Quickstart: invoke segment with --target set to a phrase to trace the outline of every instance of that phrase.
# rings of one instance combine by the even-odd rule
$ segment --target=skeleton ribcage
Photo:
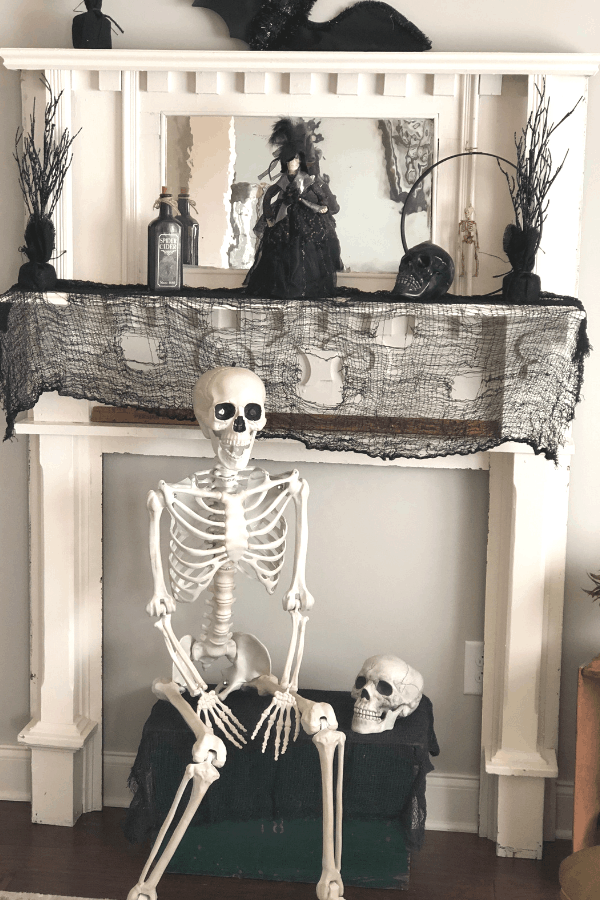
[[[171,515],[169,555],[169,569],[172,593],[175,600],[183,602],[194,602],[210,584],[217,570],[227,563],[233,562],[237,569],[252,577],[257,577],[270,593],[274,591],[284,562],[286,545],[287,525],[283,513],[291,497],[286,484],[273,486],[268,479],[264,483],[264,488],[258,487],[227,495],[226,503],[215,497],[218,492],[209,473],[196,476],[195,483],[196,491],[170,490],[168,485],[163,486],[167,508]]]

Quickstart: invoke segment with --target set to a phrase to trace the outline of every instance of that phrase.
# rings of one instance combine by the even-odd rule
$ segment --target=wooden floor
[[[0,890],[20,891],[117,900],[125,900],[129,890],[137,881],[148,851],[145,847],[129,845],[122,834],[120,825],[126,810],[109,808],[82,816],[74,828],[30,824],[30,804],[0,802]],[[395,896],[408,900],[558,900],[558,865],[570,852],[570,842],[562,841],[546,844],[543,861],[500,859],[496,857],[493,843],[474,835],[429,831],[422,852],[413,855],[410,889]],[[165,875],[159,886],[159,900],[199,900],[216,897],[226,900],[315,900],[314,885],[181,875]],[[390,891],[347,887],[345,894],[346,900],[390,900]]]

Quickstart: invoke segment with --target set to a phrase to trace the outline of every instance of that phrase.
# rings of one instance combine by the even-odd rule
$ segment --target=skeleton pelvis
[[[232,666],[223,672],[223,679],[216,689],[217,694],[222,698],[243,685],[262,675],[271,675],[271,661],[269,652],[259,639],[250,634],[235,632],[232,636],[237,648],[237,652]]]

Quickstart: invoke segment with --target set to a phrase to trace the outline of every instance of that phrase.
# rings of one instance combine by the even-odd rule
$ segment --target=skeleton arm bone
[[[207,684],[201,677],[191,660],[185,652],[175,635],[172,629],[170,619],[170,615],[162,615],[154,625],[160,630],[164,637],[167,649],[188,690],[192,696],[197,696],[202,692],[207,690]]]
[[[154,589],[152,598],[145,608],[149,616],[158,616],[175,611],[176,605],[166,586],[162,563],[160,541],[160,519],[166,504],[162,492],[149,491],[147,506],[150,517],[149,542],[151,565]]]
[[[283,598],[283,607],[288,611],[299,608],[303,610],[308,610],[314,605],[314,598],[307,590],[305,580],[305,572],[308,540],[307,503],[309,491],[308,483],[294,470],[291,474],[289,481],[289,490],[294,500],[296,516],[294,561],[291,586]]]

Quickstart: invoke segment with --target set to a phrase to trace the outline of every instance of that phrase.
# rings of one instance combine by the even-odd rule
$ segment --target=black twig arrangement
[[[48,262],[54,249],[55,231],[51,218],[63,190],[65,178],[72,161],[71,147],[76,136],[71,136],[66,128],[58,138],[56,122],[58,106],[63,92],[55,96],[48,81],[44,78],[40,79],[50,96],[45,106],[43,132],[40,136],[36,132],[36,116],[35,99],[29,122],[29,130],[19,128],[16,134],[14,156],[18,169],[18,177],[29,217],[25,233],[25,246],[19,249],[27,255],[29,262],[22,267],[19,276],[19,285],[31,289],[49,289],[57,278],[54,269]]]
[[[594,588],[590,590],[584,589],[586,594],[590,595],[594,600],[600,600],[600,574],[596,575],[588,572],[588,576],[594,584]]]
[[[563,166],[569,151],[554,169],[550,145],[550,140],[555,131],[574,113],[582,98],[555,124],[549,121],[550,103],[546,93],[546,82],[543,78],[541,87],[536,83],[537,103],[519,137],[514,136],[517,160],[515,172],[508,172],[499,160],[498,164],[506,179],[514,211],[515,222],[506,227],[503,245],[512,267],[509,283],[515,295],[511,299],[527,301],[533,279],[538,277],[530,274],[534,268],[536,255],[540,246],[543,224],[547,216],[549,203],[548,194]]]
[[[66,175],[72,161],[71,146],[76,136],[71,137],[66,128],[58,141],[56,135],[56,120],[57,110],[63,91],[55,97],[48,81],[43,76],[41,80],[49,95],[44,114],[44,127],[40,147],[36,141],[36,120],[35,99],[30,120],[29,129],[26,133],[22,127],[16,131],[14,157],[17,163],[21,190],[30,216],[51,217],[62,192]]]

